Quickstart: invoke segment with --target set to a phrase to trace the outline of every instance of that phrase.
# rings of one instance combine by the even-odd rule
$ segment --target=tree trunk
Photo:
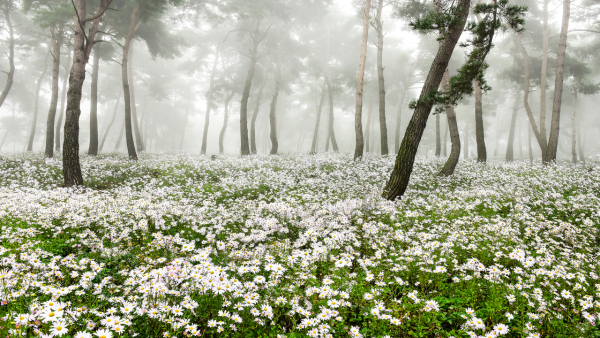
[[[229,113],[229,105],[230,101],[234,95],[234,92],[229,93],[231,94],[227,94],[227,96],[225,100],[224,111],[224,120],[222,128],[220,132],[219,139],[219,154],[223,154],[224,150],[223,141],[224,141],[224,137],[228,123]]]
[[[190,104],[190,100],[191,94],[188,98],[186,106],[186,108],[184,116],[184,123],[182,129],[179,146],[179,151],[181,151],[183,146],[184,138],[185,133],[188,119],[190,108],[189,109]]]
[[[75,0],[74,6],[77,14],[75,19],[78,24],[74,24],[74,50],[73,63],[69,77],[69,88],[67,96],[67,104],[64,135],[63,158],[63,166],[64,186],[83,185],[83,179],[79,159],[79,117],[81,113],[80,106],[83,85],[85,78],[85,66],[89,59],[98,27],[104,13],[110,4],[111,0],[101,0],[98,9],[93,17],[93,19],[86,38],[84,29],[85,23],[81,21],[86,17],[86,0]]]
[[[8,52],[9,70],[7,73],[7,78],[4,89],[0,95],[0,107],[2,106],[13,84],[14,80],[15,65],[14,64],[14,47],[15,43],[13,26],[10,17],[10,11],[13,3],[6,3],[4,7],[1,9],[4,15],[5,22],[8,29],[9,37],[9,50]]]
[[[572,132],[571,133],[571,146],[572,160],[573,164],[578,162],[577,149],[577,125],[576,121],[577,117],[577,110],[576,105],[577,95],[574,96],[573,109],[573,113],[571,119]]]
[[[543,0],[543,16],[542,39],[542,61],[540,83],[540,133],[546,144],[547,140],[546,121],[547,87],[547,72],[548,50],[549,49],[548,42],[548,10],[549,0]]]
[[[484,128],[483,120],[482,97],[482,90],[480,86],[478,81],[475,81],[475,118],[476,138],[477,150],[478,162],[482,162],[485,163],[487,159],[487,152],[485,143]]]
[[[100,52],[101,44],[98,44],[94,49],[93,63],[91,83],[91,95],[90,118],[90,142],[89,146],[88,155],[93,156],[97,156],[98,152],[98,120],[97,115],[98,99],[97,101],[98,93],[98,78],[99,74]]]
[[[318,132],[320,124],[322,110],[324,102],[325,96],[326,90],[325,92],[325,87],[323,86],[320,97],[317,110],[316,122],[313,134],[311,149],[311,154],[315,154],[317,152],[317,148]]]
[[[216,51],[211,73],[209,85],[209,89],[206,94],[207,104],[206,106],[205,121],[201,149],[201,154],[206,154],[207,146],[207,137],[209,128],[210,118],[210,112],[212,107],[212,103],[214,87],[214,82],[216,74],[218,62],[220,54],[220,46]]]
[[[383,74],[384,69],[382,60],[383,48],[383,37],[384,37],[381,19],[384,0],[379,0],[375,22],[378,35],[378,39],[377,48],[378,52],[377,57],[377,62],[379,86],[379,122],[380,128],[381,150],[381,155],[388,155],[389,150],[388,149],[387,124],[385,112],[385,95],[384,72]]]
[[[570,14],[570,0],[563,0],[563,13],[558,52],[556,64],[554,95],[551,126],[548,142],[547,155],[547,161],[556,162],[559,133],[560,121],[560,117],[564,79],[564,70],[567,42],[567,37]]]
[[[130,90],[131,110],[131,114],[135,139],[135,143],[137,146],[137,151],[140,152],[144,151],[145,147],[141,136],[137,114],[137,107],[135,97],[135,83],[133,79],[133,50],[134,40],[131,40],[131,44],[129,47],[128,72],[128,82]],[[137,28],[134,29],[137,31]]]
[[[447,117],[446,124],[446,128],[444,128],[444,139],[443,152],[443,156],[446,157],[447,155],[447,145],[449,129],[449,124],[448,119]]]
[[[5,142],[10,131],[13,129],[14,123],[15,110],[16,104],[13,104],[13,106],[11,120],[10,124],[8,125],[5,133],[0,144],[0,152]]]
[[[250,152],[247,121],[248,103],[252,81],[254,76],[257,60],[258,47],[263,38],[259,38],[260,19],[257,19],[254,32],[251,36],[253,41],[253,44],[250,56],[250,63],[242,95],[240,110],[240,123],[241,145],[241,155],[250,155]]]
[[[523,99],[524,105],[528,118],[542,154],[542,162],[545,163],[547,162],[546,155],[547,144],[545,136],[541,134],[537,126],[534,118],[533,113],[529,105],[530,79],[530,65],[529,58],[523,45],[521,41],[521,34],[518,34],[517,43],[520,48],[523,59],[524,69],[524,78],[523,93],[524,91]]]
[[[370,151],[370,137],[371,127],[372,119],[371,121],[373,106],[373,102],[370,102],[369,107],[369,109],[367,115],[367,120],[366,127],[364,132],[364,136],[365,150],[368,154]]]
[[[447,121],[448,128],[445,128],[450,131],[451,143],[451,148],[450,155],[447,160],[445,164],[441,170],[438,174],[438,176],[451,176],[453,173],[459,160],[461,148],[460,140],[460,136],[458,128],[454,106],[451,106],[446,109]],[[450,88],[450,79],[449,72],[447,68],[444,74],[442,87],[445,92]]]
[[[54,146],[56,151],[60,151],[61,147],[61,131],[63,124],[63,119],[65,110],[67,89],[67,82],[69,78],[69,73],[65,72],[62,85],[62,93],[60,111],[57,123],[56,123],[54,135]],[[67,61],[65,65],[65,71],[67,66],[72,64],[72,54],[68,52],[68,57]]]
[[[60,49],[62,42],[55,36],[55,27],[51,27],[50,31],[51,33],[51,44],[53,60],[52,75],[52,80],[51,84],[52,88],[51,99],[47,120],[46,132],[45,149],[45,157],[52,158],[54,150],[54,131],[55,119],[58,101],[59,74],[61,53]],[[58,34],[62,37],[62,29]]]
[[[339,149],[336,139],[334,127],[334,116],[333,93],[333,89],[330,82],[328,75],[327,74],[325,78],[326,82],[328,91],[329,119],[328,130],[328,135],[326,145],[327,148],[330,140],[331,142],[333,151],[338,153]]]
[[[276,119],[277,108],[278,96],[280,91],[281,85],[281,63],[280,56],[278,56],[278,60],[276,73],[274,93],[271,101],[269,118],[270,124],[270,138],[272,147],[271,148],[270,154],[273,155],[277,154],[278,150],[277,126]]]
[[[252,155],[257,153],[256,142],[256,123],[259,112],[264,88],[267,82],[267,78],[263,79],[263,80],[258,92],[255,108],[251,120],[250,136],[251,150]]]
[[[44,80],[47,70],[48,62],[48,55],[50,55],[50,50],[49,50],[45,60],[44,67],[41,75],[37,81],[36,85],[34,101],[33,114],[32,121],[30,129],[28,142],[27,147],[27,152],[32,151],[32,148],[36,131],[38,113],[38,109],[39,97],[42,81]]]
[[[101,152],[105,143],[108,134],[110,130],[116,119],[118,108],[119,103],[121,98],[121,92],[118,92],[118,95],[113,114],[112,118],[106,129],[102,138],[102,140],[99,147],[99,151]]]
[[[364,71],[366,62],[367,46],[368,39],[369,19],[371,0],[366,0],[364,12],[363,25],[363,31],[361,49],[360,60],[358,74],[356,93],[355,122],[355,134],[356,140],[354,156],[355,161],[363,156],[364,146],[362,123],[363,89]]]
[[[440,156],[441,152],[441,142],[440,123],[440,113],[436,113],[436,127],[436,143],[435,156],[438,157]]]
[[[514,161],[514,143],[516,124],[518,109],[519,98],[520,94],[520,90],[517,89],[515,99],[513,106],[512,116],[511,119],[509,133],[507,143],[507,149],[505,159],[507,161]]]
[[[425,98],[438,88],[455,47],[463,31],[469,11],[470,5],[470,0],[459,0],[456,9],[455,16],[457,20],[455,25],[451,25],[441,37],[439,48],[431,66],[420,95],[419,102],[415,110],[407,128],[392,172],[389,180],[384,190],[383,196],[389,200],[394,200],[403,195],[408,185],[418,147],[424,131],[433,103]]]
[[[119,149],[122,139],[125,134],[125,120],[123,120],[123,124],[122,124],[119,132],[119,136],[118,136],[116,144],[115,143],[114,151],[116,151]]]
[[[130,60],[129,53],[134,35],[138,28],[142,20],[138,20],[139,6],[136,6],[133,11],[130,20],[130,25],[128,35],[126,36],[122,54],[122,62],[121,66],[124,97],[125,115],[125,131],[126,141],[129,158],[131,160],[137,160],[137,154],[133,138],[132,121],[132,111],[136,102],[132,101],[133,93],[132,86],[130,86],[129,80],[130,80],[128,64]],[[136,139],[137,139],[139,131],[137,131],[137,118],[134,122],[136,129]]]

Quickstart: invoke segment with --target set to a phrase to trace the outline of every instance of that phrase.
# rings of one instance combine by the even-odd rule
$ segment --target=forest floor
[[[462,160],[451,178],[435,177],[444,160],[419,158],[407,194],[398,202],[388,202],[379,196],[395,160],[372,155],[355,164],[350,155],[219,156],[215,158],[183,155],[144,155],[135,163],[120,155],[81,158],[86,188],[72,189],[61,188],[61,159],[44,162],[39,154],[4,156],[0,161],[0,318],[0,337],[50,337],[179,337],[190,336],[259,337],[600,337],[596,322],[600,307],[600,162],[546,166],[524,162],[478,164]]]

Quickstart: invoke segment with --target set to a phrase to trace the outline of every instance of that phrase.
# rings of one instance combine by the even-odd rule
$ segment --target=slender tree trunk
[[[116,119],[118,108],[119,103],[121,98],[121,92],[119,92],[118,95],[113,114],[112,118],[106,129],[102,138],[102,140],[99,147],[99,151],[101,152],[105,143],[108,134],[110,130]]]
[[[332,149],[335,153],[339,151],[338,145],[336,139],[334,127],[334,118],[333,89],[330,80],[327,74],[325,78],[326,81],[328,92],[329,119],[328,132],[328,139],[326,143],[326,148],[331,140]],[[325,150],[328,151],[328,149]]]
[[[91,95],[90,118],[90,142],[89,146],[88,155],[93,156],[97,156],[98,152],[98,120],[97,116],[98,102],[98,81],[99,73],[100,53],[101,43],[95,46],[94,50],[92,74],[91,83]]]
[[[13,128],[14,124],[14,120],[16,104],[13,104],[13,106],[11,120],[10,124],[8,125],[4,135],[0,144],[0,152],[6,140],[9,133]]]
[[[13,84],[14,80],[15,67],[14,60],[14,47],[15,43],[13,26],[10,17],[10,12],[12,9],[12,2],[6,2],[4,6],[0,9],[3,13],[9,35],[8,38],[9,46],[8,51],[9,71],[5,73],[7,74],[7,78],[4,89],[0,95],[0,107],[2,106]]]
[[[224,138],[226,130],[228,124],[229,114],[229,105],[230,101],[234,95],[234,92],[229,93],[231,94],[227,94],[224,107],[224,120],[222,128],[220,132],[219,139],[219,154],[223,154],[224,150],[223,141],[224,143]]]
[[[186,128],[187,125],[190,108],[190,100],[191,94],[188,98],[186,106],[186,108],[184,116],[184,125],[183,123],[181,134],[179,146],[179,151],[181,151],[183,145]]]
[[[403,195],[408,185],[413,168],[415,157],[433,105],[431,101],[423,99],[439,87],[441,81],[457,42],[462,34],[470,8],[470,0],[459,0],[456,9],[455,16],[457,20],[455,25],[451,25],[441,37],[439,48],[431,66],[420,95],[419,102],[415,110],[407,128],[392,172],[389,180],[384,190],[383,196],[389,200],[394,200]]]
[[[36,85],[34,101],[33,115],[29,135],[27,146],[27,151],[32,151],[32,148],[36,131],[38,113],[38,109],[39,97],[41,86],[46,74],[48,66],[48,55],[46,57],[43,70],[41,75],[38,79]],[[50,55],[50,49],[47,54]]]
[[[361,49],[360,59],[357,84],[356,95],[355,120],[355,134],[356,140],[354,156],[355,161],[363,156],[364,146],[362,122],[363,94],[363,88],[364,72],[366,61],[368,36],[369,24],[369,17],[371,0],[366,0],[363,18],[363,31]]]
[[[542,39],[542,61],[540,83],[540,133],[546,144],[547,140],[546,121],[547,87],[547,68],[549,44],[548,29],[548,10],[549,0],[543,0],[543,16]]]
[[[201,150],[201,154],[206,154],[207,146],[207,142],[210,119],[210,113],[212,106],[212,102],[214,87],[215,76],[216,76],[218,62],[220,54],[220,46],[215,53],[215,59],[212,67],[209,85],[209,89],[206,94],[207,103],[206,107],[205,120],[202,142]]]
[[[367,115],[367,121],[365,130],[364,134],[365,150],[368,154],[370,151],[370,136],[372,121],[371,116],[372,118],[372,113],[374,104],[372,100],[369,104],[369,109]]]
[[[51,34],[51,44],[53,61],[52,74],[52,80],[51,84],[52,88],[51,98],[49,110],[47,118],[45,149],[45,157],[52,158],[54,154],[54,126],[58,100],[60,60],[61,54],[60,48],[62,43],[57,37],[55,33],[55,29],[54,25],[50,30]],[[60,30],[59,37],[62,36],[62,30]]]
[[[542,162],[545,163],[547,162],[546,155],[547,144],[545,136],[541,134],[537,126],[534,118],[533,113],[529,105],[530,81],[530,65],[529,58],[523,45],[521,41],[521,34],[518,34],[517,43],[520,49],[523,58],[524,70],[524,78],[523,93],[524,91],[523,99],[524,105],[528,118],[537,141],[541,151],[542,157]]]
[[[476,138],[477,150],[478,162],[482,162],[485,163],[487,159],[487,152],[485,143],[484,128],[483,120],[482,97],[482,90],[480,86],[478,81],[475,81],[475,118]]]
[[[317,148],[318,132],[320,124],[322,110],[324,102],[325,96],[326,91],[324,86],[323,86],[320,97],[317,110],[316,122],[313,134],[311,149],[311,154],[315,154],[317,152]]]
[[[560,117],[562,98],[564,79],[564,70],[566,53],[568,28],[570,16],[570,4],[571,0],[563,0],[563,12],[562,23],[559,41],[559,45],[556,65],[553,107],[550,133],[548,141],[547,156],[548,161],[555,162],[556,160],[559,135]]]
[[[515,100],[513,105],[513,109],[511,119],[509,133],[507,143],[507,149],[505,159],[507,161],[514,161],[514,140],[515,134],[516,124],[518,109],[518,105],[520,97],[520,90],[517,89],[516,92]]]
[[[98,9],[93,17],[94,18],[86,36],[84,28],[85,24],[82,20],[86,17],[86,0],[74,0],[74,6],[77,14],[75,19],[78,24],[74,24],[74,50],[73,63],[69,77],[69,88],[67,96],[67,104],[64,134],[63,157],[63,166],[64,186],[83,185],[83,179],[79,159],[79,117],[81,113],[80,106],[83,85],[85,77],[85,66],[89,60],[89,56],[95,40],[95,35],[98,29],[99,24],[105,11],[109,6],[112,0],[101,0]]]
[[[453,173],[459,160],[461,148],[460,140],[460,136],[458,128],[454,106],[451,106],[446,109],[447,121],[448,128],[445,128],[450,131],[451,143],[451,148],[450,155],[447,160],[445,164],[441,170],[438,174],[438,176],[449,176],[453,175]],[[448,69],[446,69],[442,82],[442,88],[444,91],[448,91],[450,87],[450,78]]]
[[[446,123],[446,128],[444,128],[444,139],[443,152],[443,156],[446,157],[447,155],[447,145],[449,129],[449,123],[448,118],[447,116]]]
[[[60,151],[61,147],[61,131],[63,124],[63,119],[65,110],[67,89],[67,82],[69,78],[69,73],[65,72],[62,85],[62,93],[60,111],[57,123],[56,123],[54,135],[54,145],[56,151]],[[68,57],[67,61],[65,65],[65,70],[67,69],[66,66],[72,65],[72,53],[68,53]]]
[[[438,157],[440,156],[441,152],[441,142],[440,123],[440,113],[438,113],[434,114],[436,115],[435,120],[436,118],[436,143],[435,156]]]
[[[377,56],[377,60],[379,92],[379,122],[380,128],[381,150],[381,155],[388,155],[388,145],[387,126],[385,106],[385,94],[384,70],[382,58],[383,52],[383,38],[384,36],[381,19],[384,0],[379,0],[376,17],[375,24],[378,35],[378,39],[377,48],[378,52]]]
[[[250,56],[250,63],[242,95],[240,110],[240,123],[241,145],[241,155],[250,155],[250,152],[247,121],[248,103],[252,81],[254,76],[258,55],[258,47],[263,38],[259,38],[260,19],[257,19],[255,29],[252,35],[253,44]]]
[[[577,114],[576,119],[576,126],[577,142],[579,154],[579,158],[582,163],[585,164],[586,162],[584,154],[584,149],[582,141],[582,135],[581,131],[580,124],[581,119],[580,114]]]
[[[257,154],[256,141],[256,123],[259,112],[262,98],[263,91],[268,79],[264,78],[258,92],[255,108],[251,120],[250,136],[251,148],[251,154]]]
[[[273,155],[277,154],[278,149],[277,126],[277,118],[276,120],[277,112],[277,106],[278,98],[281,86],[281,63],[280,56],[278,56],[278,60],[276,73],[274,94],[271,101],[269,118],[270,124],[270,138],[272,147],[271,148],[270,154]]]
[[[128,64],[130,60],[129,53],[134,35],[142,21],[138,19],[138,14],[140,9],[138,4],[133,11],[130,20],[130,25],[128,35],[126,36],[122,54],[122,62],[121,66],[124,97],[125,115],[125,131],[126,141],[129,158],[131,160],[137,160],[137,154],[133,138],[132,121],[132,109],[134,109],[135,102],[132,99],[132,87],[129,82],[130,78],[129,73],[130,68]],[[136,129],[136,137],[140,131],[137,131],[137,118],[134,122]]]
[[[131,44],[129,48],[128,73],[128,81],[130,90],[131,108],[131,114],[133,126],[135,137],[135,143],[137,146],[137,151],[140,152],[144,151],[145,147],[141,136],[137,114],[137,107],[135,97],[135,83],[133,79],[134,72],[133,71],[133,50],[134,40],[131,40]],[[134,29],[137,31],[137,28]]]
[[[123,124],[122,124],[120,129],[118,139],[117,137],[117,142],[116,142],[114,150],[116,151],[119,149],[122,139],[125,134],[125,122],[123,119]]]
[[[571,119],[571,125],[572,129],[571,136],[571,146],[572,160],[573,164],[578,162],[577,149],[577,125],[576,121],[577,117],[577,109],[576,105],[577,95],[574,96],[573,109],[573,113]]]

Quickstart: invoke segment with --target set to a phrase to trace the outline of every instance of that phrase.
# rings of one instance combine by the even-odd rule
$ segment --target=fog
[[[241,154],[240,116],[244,103],[244,89],[249,90],[247,109],[247,133],[258,154],[272,154],[275,140],[277,153],[300,153],[333,151],[332,131],[340,153],[354,153],[356,145],[355,113],[365,1],[289,0],[167,1],[152,13],[140,12],[138,29],[132,34],[129,63],[129,89],[132,111],[132,137],[138,151],[152,153],[171,152]],[[553,110],[559,110],[557,161],[594,159],[600,148],[595,136],[599,133],[600,31],[599,3],[587,0],[571,2],[561,100],[557,107],[555,93],[557,60],[564,5],[557,0],[548,1],[548,26],[544,29],[544,2],[520,1],[510,3],[528,7],[522,33],[501,29],[495,34],[484,76],[490,89],[483,92],[482,104],[485,147],[488,159],[506,160],[512,121],[514,126],[513,160],[541,159],[542,153],[524,106],[525,60],[517,42],[519,33],[529,64],[529,103],[536,125],[540,128],[543,62],[546,58],[545,135],[550,135]],[[75,13],[71,1],[14,1],[3,1],[0,87],[6,83],[9,70],[10,36],[7,12],[14,30],[14,82],[0,108],[0,153],[17,152],[30,151],[44,153],[52,95],[52,35],[59,36],[61,54],[55,124],[64,123],[67,104],[64,82],[72,66]],[[127,153],[124,98],[123,52],[134,9],[139,1],[114,1],[110,4],[117,10],[105,12],[87,64],[79,115],[79,152],[87,154],[94,128],[98,130],[98,153]],[[409,102],[418,99],[438,48],[438,33],[419,34],[410,24],[433,9],[433,2],[384,0],[381,18],[383,33],[382,57],[385,86],[385,121],[390,156],[397,153],[413,112]],[[362,102],[362,128],[364,135],[364,152],[378,154],[382,152],[378,66],[377,0],[371,2]],[[464,95],[455,106],[461,145],[460,159],[477,158],[475,95]],[[436,156],[436,111],[432,110],[419,145],[418,156]],[[446,114],[439,110],[441,152],[437,156],[448,157],[451,145]],[[447,68],[455,76],[472,47],[457,45]],[[92,97],[93,63],[98,62],[97,103]],[[60,124],[60,143],[54,142],[55,155],[60,156],[64,130]],[[88,16],[93,17],[99,1],[88,1]],[[473,36],[465,30],[458,43],[468,43]],[[97,125],[90,117],[92,107],[97,104]],[[247,78],[254,58],[256,62],[254,76]],[[544,35],[548,35],[547,53],[544,49]],[[472,13],[467,20],[478,22]]]

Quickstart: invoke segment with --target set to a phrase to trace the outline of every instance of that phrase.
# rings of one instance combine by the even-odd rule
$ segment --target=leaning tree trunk
[[[438,88],[453,52],[456,44],[462,34],[470,8],[470,0],[459,0],[455,11],[456,24],[448,27],[442,39],[421,92],[417,106],[409,123],[397,156],[394,168],[384,190],[383,196],[389,200],[394,200],[404,194],[409,182],[419,144],[423,134],[430,113],[433,106],[433,101],[424,99]]]
[[[69,74],[65,73],[63,78],[62,89],[62,93],[60,111],[57,123],[56,123],[54,135],[54,146],[56,151],[60,151],[61,147],[61,131],[63,124],[63,119],[65,110],[67,89],[67,82],[69,78]],[[65,66],[71,65],[72,59],[72,54],[68,52],[68,58]]]
[[[49,110],[47,118],[45,146],[45,157],[52,158],[54,154],[54,135],[55,119],[58,101],[58,94],[60,61],[61,53],[60,49],[62,42],[55,36],[55,27],[51,27],[50,31],[51,33],[51,44],[53,60],[51,88],[52,86],[51,98]],[[59,36],[62,36],[62,32],[59,32]]]
[[[99,147],[99,151],[101,152],[105,143],[108,134],[110,130],[116,119],[117,114],[118,110],[118,106],[121,98],[121,92],[118,92],[118,95],[114,110],[113,115],[106,129],[102,138],[102,140]]]
[[[505,159],[507,161],[514,161],[514,143],[516,124],[518,109],[519,98],[520,94],[520,90],[517,89],[515,99],[513,106],[512,116],[511,119],[509,133],[507,143],[507,149]]]
[[[79,159],[79,117],[81,113],[80,104],[85,76],[85,66],[89,60],[89,56],[95,40],[95,36],[100,22],[104,13],[110,4],[112,0],[101,0],[99,7],[94,16],[86,38],[84,28],[85,22],[81,22],[86,16],[86,0],[75,0],[74,6],[77,14],[75,19],[78,24],[75,23],[73,64],[69,76],[69,85],[64,133],[63,158],[63,166],[64,186],[83,185],[83,179]]]
[[[224,111],[224,120],[222,128],[220,132],[219,139],[219,154],[223,154],[224,150],[224,146],[223,146],[226,129],[228,124],[229,112],[229,105],[230,101],[234,95],[234,91],[233,93],[228,94],[225,100]]]
[[[573,113],[571,119],[571,125],[572,129],[571,136],[571,146],[572,160],[573,164],[578,162],[577,149],[577,122],[576,124],[577,116],[577,110],[576,103],[577,97],[576,93],[574,97],[573,108]]]
[[[119,149],[122,139],[125,134],[125,120],[123,120],[123,122],[119,131],[118,135],[119,135],[115,144],[114,151],[116,151]]]
[[[37,80],[35,92],[33,112],[32,123],[30,128],[28,144],[27,145],[27,151],[32,151],[32,148],[34,140],[36,130],[38,113],[38,108],[40,91],[42,82],[45,77],[47,70],[47,61],[48,57],[46,57],[43,70],[41,75],[39,79]],[[48,51],[48,55],[51,53]]]
[[[560,117],[564,79],[564,71],[567,42],[567,37],[570,14],[570,0],[563,0],[563,13],[559,44],[556,65],[553,107],[552,112],[551,128],[548,141],[547,156],[547,160],[551,162],[556,162],[559,133],[560,121]]]
[[[315,154],[317,151],[318,129],[319,130],[320,123],[322,111],[323,106],[325,97],[325,87],[323,86],[320,97],[317,110],[317,116],[314,130],[313,135],[311,147],[311,154]]]
[[[329,119],[328,128],[328,135],[326,145],[327,146],[329,145],[329,141],[331,142],[333,151],[338,153],[339,149],[336,139],[334,127],[334,118],[333,89],[330,82],[328,75],[327,74],[325,78],[326,82],[328,91]]]
[[[128,81],[130,90],[131,102],[131,114],[134,132],[135,138],[135,143],[137,146],[137,151],[141,152],[145,149],[143,141],[141,136],[137,114],[137,107],[135,99],[135,84],[133,78],[133,60],[134,42],[132,39],[129,52],[128,73]]]
[[[388,148],[387,125],[385,110],[385,95],[384,70],[382,58],[383,50],[383,37],[384,37],[381,18],[384,0],[379,0],[375,22],[378,35],[377,51],[378,49],[377,57],[377,61],[379,92],[379,119],[380,129],[381,155],[387,155],[389,151]]]
[[[445,128],[450,131],[451,143],[451,148],[450,155],[447,160],[445,164],[441,170],[438,174],[438,176],[451,176],[453,173],[459,160],[461,148],[460,140],[460,136],[458,128],[454,106],[449,106],[446,110],[448,128]],[[446,69],[443,79],[442,90],[447,91],[450,86],[450,78],[448,70]]]
[[[482,162],[485,163],[487,159],[487,152],[485,143],[484,128],[483,119],[482,96],[483,93],[478,81],[475,81],[475,125],[477,150],[477,154],[478,162]]]
[[[142,21],[138,20],[139,6],[136,6],[133,11],[130,20],[130,25],[128,34],[125,39],[125,42],[123,46],[121,70],[122,72],[122,80],[124,96],[125,116],[125,131],[126,141],[129,159],[133,160],[137,160],[137,154],[133,138],[132,121],[132,107],[135,103],[131,100],[132,96],[132,87],[129,82],[130,78],[128,74],[129,69],[128,65],[129,59],[129,53],[134,35]],[[137,118],[134,124],[137,125]]]
[[[271,148],[270,154],[273,155],[277,154],[278,150],[277,125],[276,121],[277,111],[277,106],[278,98],[281,86],[281,60],[278,60],[275,82],[275,87],[272,99],[271,101],[269,118],[270,126],[270,138],[272,147]]]
[[[240,124],[241,146],[241,156],[250,155],[249,139],[248,134],[248,119],[247,115],[248,109],[248,103],[252,82],[256,68],[258,47],[263,38],[259,38],[260,19],[257,19],[255,29],[252,35],[253,43],[250,56],[250,63],[242,95],[240,110]]]
[[[211,72],[210,80],[209,84],[209,88],[206,94],[207,104],[206,106],[205,121],[201,149],[201,154],[206,154],[207,146],[207,139],[209,127],[210,119],[210,112],[212,107],[212,103],[214,87],[214,82],[217,70],[217,66],[220,53],[220,47],[216,52]]]
[[[372,119],[373,102],[372,101],[369,105],[369,109],[367,115],[367,121],[365,130],[364,135],[365,150],[368,154],[370,151],[370,142]]]
[[[369,17],[371,0],[366,0],[363,16],[363,31],[361,49],[360,59],[356,91],[355,123],[355,134],[356,140],[354,156],[355,161],[363,156],[364,144],[362,122],[363,94],[363,88],[364,72],[366,61],[368,36],[369,22]]]
[[[88,155],[93,156],[97,156],[98,152],[98,119],[97,115],[98,105],[98,82],[99,72],[100,54],[100,50],[101,44],[94,47],[93,63],[91,85],[91,95],[90,118],[90,142],[89,146]]]
[[[7,3],[6,6],[2,8],[2,10],[8,31],[9,35],[8,38],[9,46],[8,55],[9,67],[9,71],[5,73],[7,74],[7,78],[4,89],[0,95],[0,107],[2,106],[13,84],[14,80],[15,65],[14,64],[14,49],[15,43],[13,27],[10,17],[10,11],[11,9]]]
[[[266,78],[263,80],[258,92],[255,108],[251,119],[250,138],[251,151],[252,155],[257,153],[256,142],[256,123],[259,112],[262,99],[263,90],[267,82]]]

